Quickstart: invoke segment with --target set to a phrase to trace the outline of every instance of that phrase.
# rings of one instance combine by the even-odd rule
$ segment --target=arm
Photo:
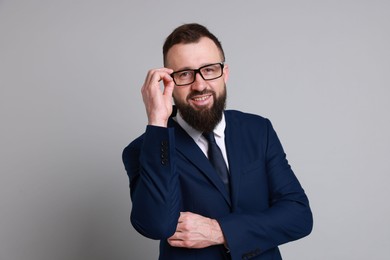
[[[165,239],[172,235],[175,230],[179,216],[180,197],[178,179],[178,175],[176,171],[173,129],[153,126],[147,126],[145,134],[130,144],[123,152],[123,161],[130,180],[130,193],[132,202],[131,223],[138,232],[147,237],[154,239]]]
[[[254,129],[254,136],[259,136],[259,131],[264,133],[261,143],[264,149],[259,149],[256,156],[264,167],[249,174],[266,175],[264,181],[268,182],[265,188],[259,188],[258,192],[247,192],[247,186],[240,187],[240,197],[245,200],[247,205],[253,205],[244,207],[236,205],[234,212],[216,219],[212,219],[189,212],[182,213],[179,219],[179,224],[175,233],[168,241],[170,245],[178,247],[201,248],[219,244],[223,244],[230,249],[231,254],[239,258],[247,253],[259,254],[279,245],[302,237],[310,233],[312,226],[312,217],[307,197],[287,162],[284,152],[278,138],[268,119],[260,129],[267,129],[262,131],[252,125],[249,129]],[[259,204],[254,205],[255,201],[259,201],[259,197],[268,202],[264,208],[259,210]],[[245,160],[236,159],[245,164]],[[257,190],[252,187],[252,191]]]
[[[249,252],[254,252],[254,254],[260,254],[268,250],[284,243],[298,239],[307,235],[311,232],[313,222],[312,215],[307,198],[300,184],[287,161],[281,144],[270,122],[266,121],[267,130],[264,136],[265,141],[264,158],[265,164],[264,169],[267,177],[268,195],[269,204],[268,208],[260,211],[238,210],[224,217],[217,219],[222,229],[231,253],[233,259],[238,258]],[[250,196],[256,196],[255,193]]]
[[[147,75],[143,86],[141,90],[148,118],[148,124],[145,134],[131,143],[123,152],[123,161],[130,180],[130,185],[132,204],[131,221],[136,230],[145,236],[154,239],[164,239],[172,235],[176,227],[179,214],[179,207],[180,203],[178,177],[175,168],[174,158],[175,154],[174,130],[171,128],[167,128],[167,123],[172,110],[172,93],[174,85],[172,79],[169,75],[173,71],[164,67],[160,69],[150,70]],[[160,80],[164,85],[164,90],[160,91]]]

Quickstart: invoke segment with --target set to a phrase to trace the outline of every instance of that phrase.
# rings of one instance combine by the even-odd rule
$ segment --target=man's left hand
[[[211,219],[194,213],[188,212],[181,212],[180,215],[176,231],[173,236],[168,239],[168,243],[172,246],[176,247],[195,248],[204,248],[215,245],[224,244],[225,240],[220,226],[218,222],[214,219]]]

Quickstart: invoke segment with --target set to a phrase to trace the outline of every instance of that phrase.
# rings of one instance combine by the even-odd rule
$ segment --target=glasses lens
[[[176,85],[183,85],[190,84],[193,82],[194,78],[194,73],[196,73],[192,70],[187,70],[185,71],[176,72],[173,74],[173,78],[174,80]]]
[[[222,74],[222,68],[221,64],[213,64],[204,67],[200,69],[200,71],[202,75],[205,80],[210,80],[215,79],[221,76]]]

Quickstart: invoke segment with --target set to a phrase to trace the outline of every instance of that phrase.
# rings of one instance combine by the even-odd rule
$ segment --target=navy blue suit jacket
[[[313,220],[307,197],[288,163],[281,144],[269,120],[262,117],[231,110],[226,110],[225,115],[226,123],[225,140],[229,164],[231,191],[231,197],[207,158],[189,135],[174,121],[170,119],[168,128],[147,126],[145,133],[130,144],[123,152],[123,161],[130,180],[130,191],[132,203],[131,223],[138,232],[147,237],[160,240],[160,259],[174,260],[195,259],[209,260],[226,259],[281,259],[278,245],[306,236],[311,232]],[[188,211],[218,220],[222,229],[230,251],[229,253],[224,246],[214,246],[203,249],[188,249],[171,247],[166,241],[175,231],[180,212]]]

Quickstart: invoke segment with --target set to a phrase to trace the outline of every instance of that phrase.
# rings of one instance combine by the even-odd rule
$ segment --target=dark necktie
[[[229,183],[229,173],[224,159],[221,151],[216,142],[213,131],[212,133],[203,133],[203,136],[207,139],[208,143],[208,156],[209,160],[216,170],[219,176],[225,185],[228,191],[229,192],[230,192]]]

